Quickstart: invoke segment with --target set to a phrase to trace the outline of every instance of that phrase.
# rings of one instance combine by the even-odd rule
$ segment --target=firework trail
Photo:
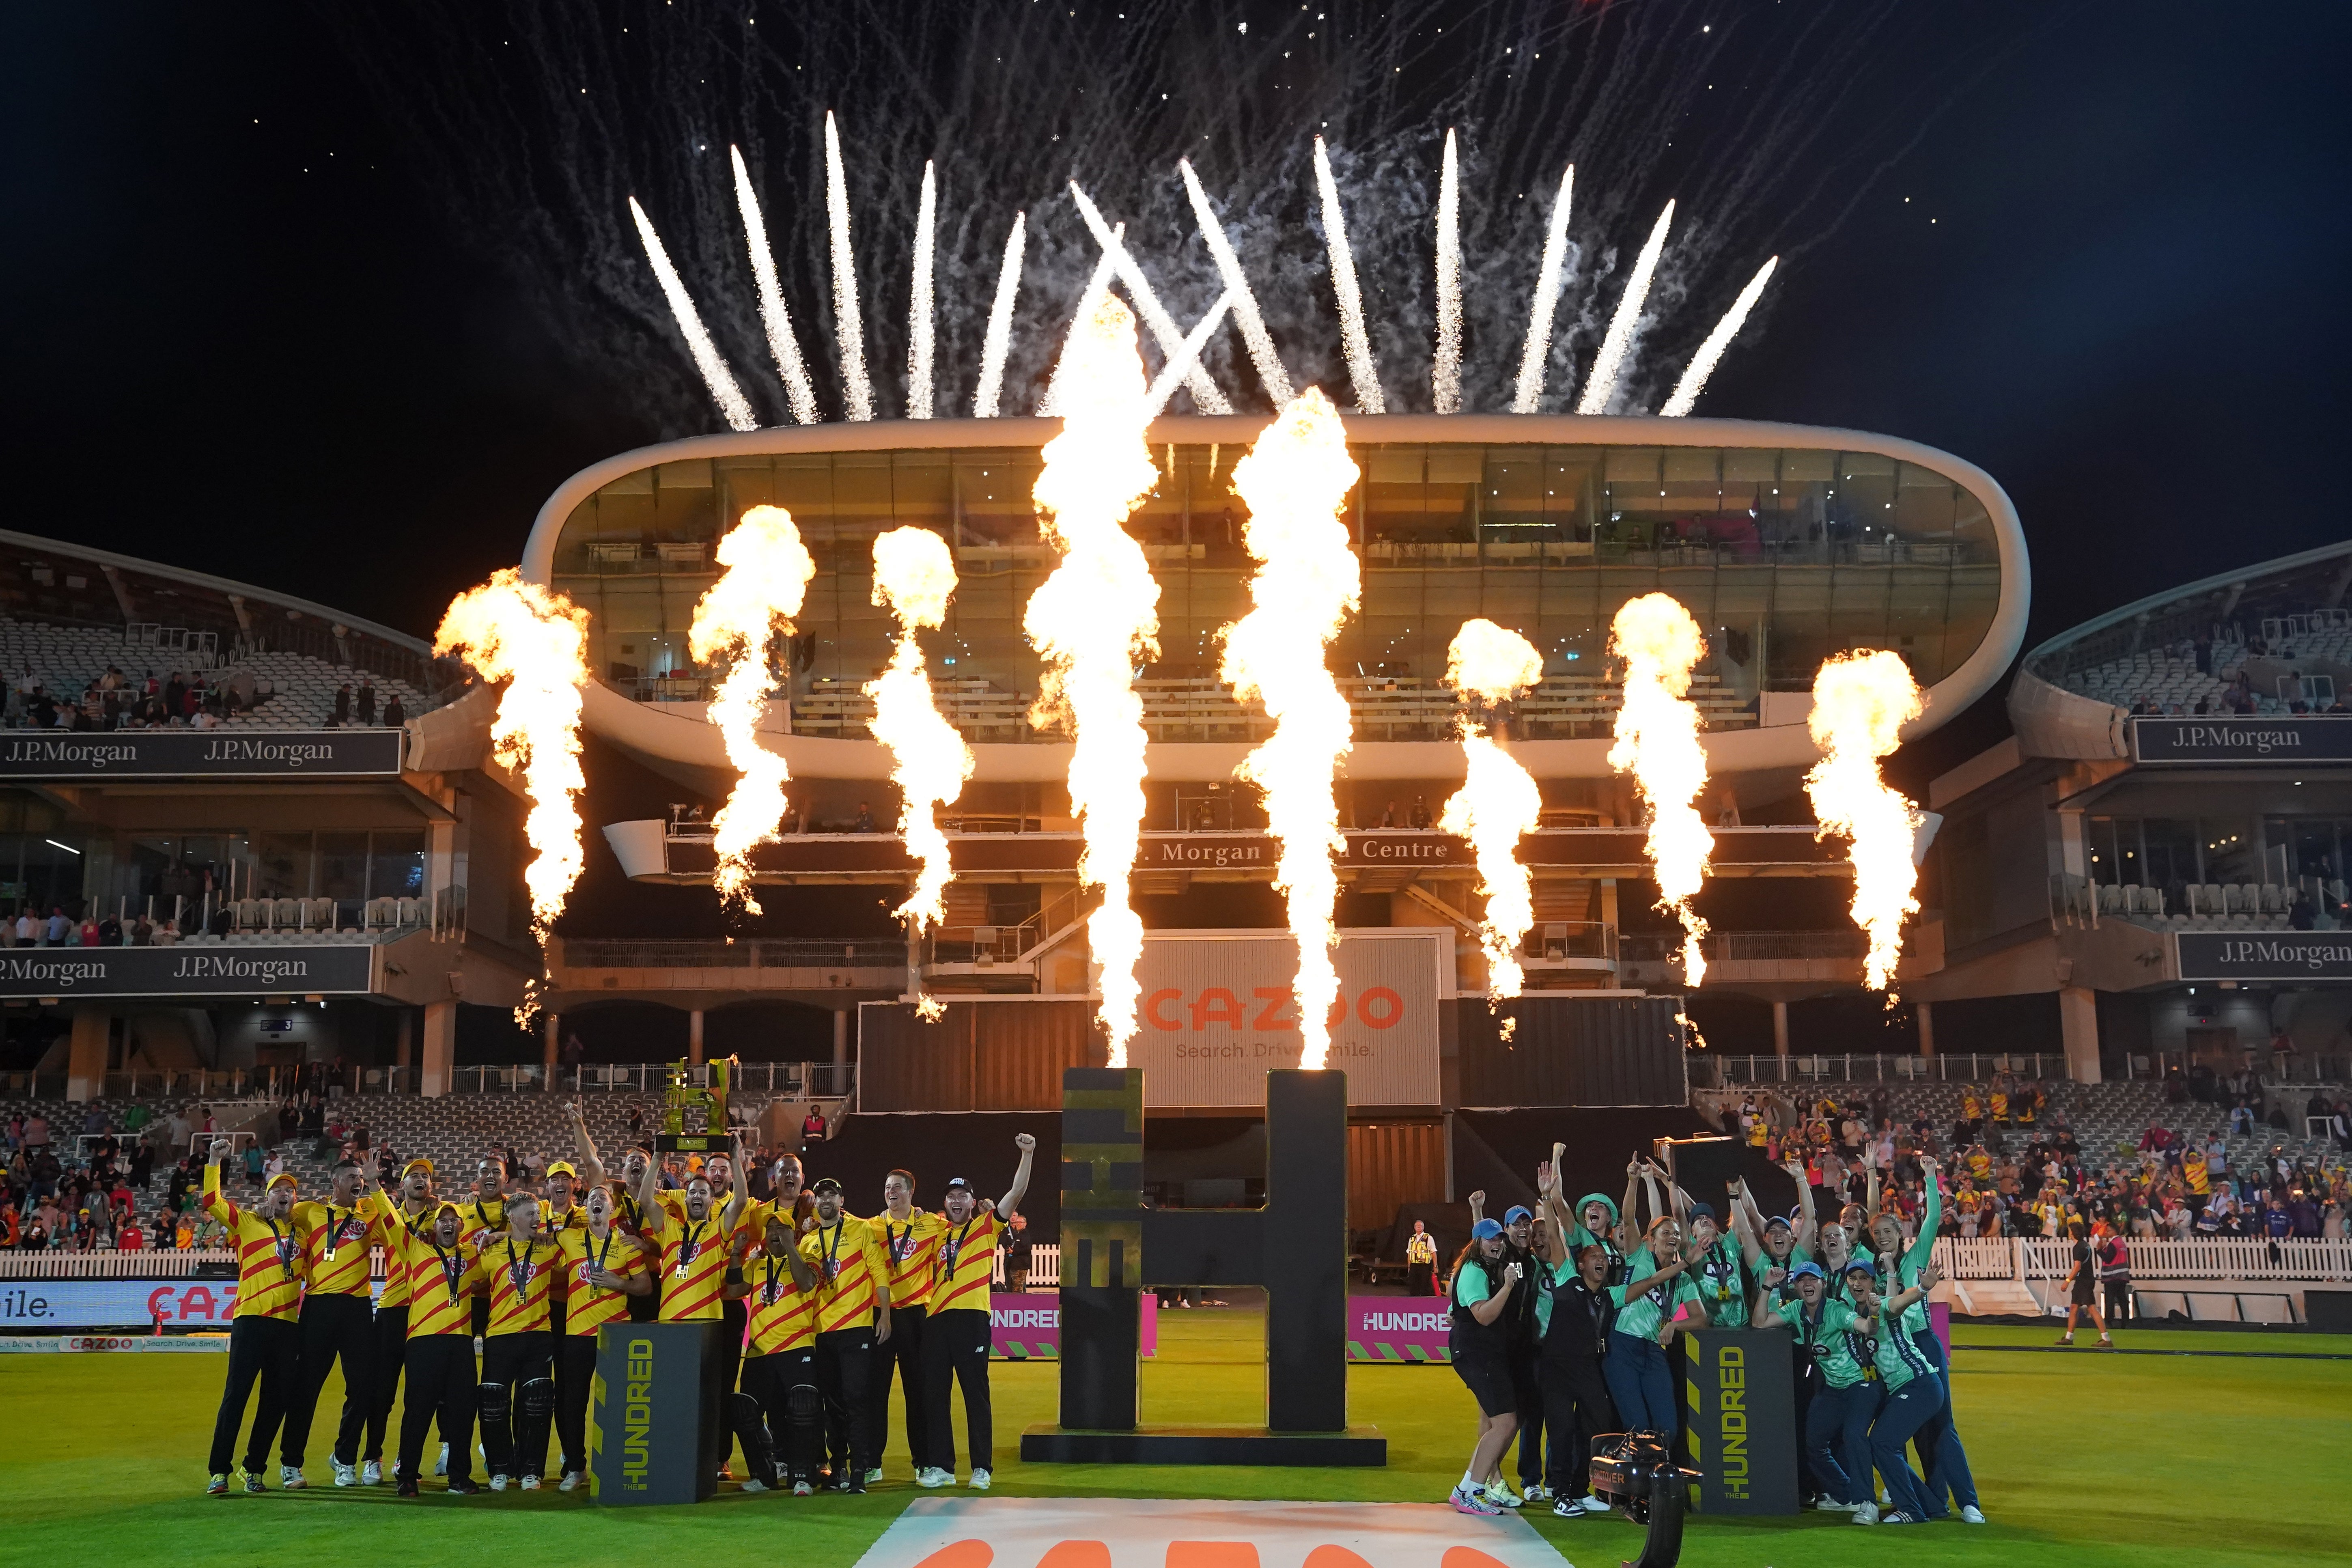
[[[1720,359],[1745,322],[1778,264],[1778,257],[1767,260],[1703,342],[1660,413],[1664,417],[1688,416]]]
[[[973,404],[974,417],[994,417],[997,414],[1010,342],[1012,317],[1022,274],[1025,232],[1025,213],[1016,213],[1006,240],[982,347],[981,373]]]
[[[1280,409],[1292,401],[1292,386],[1227,234],[1208,199],[1189,160],[1179,160],[1178,167],[1191,200],[1195,217],[1211,251],[1259,378],[1270,400]]]
[[[1669,595],[1654,593],[1626,602],[1613,620],[1610,652],[1625,662],[1622,692],[1609,763],[1615,771],[1632,773],[1651,815],[1645,850],[1655,870],[1661,894],[1658,908],[1675,911],[1685,930],[1684,960],[1686,984],[1695,988],[1702,983],[1706,965],[1701,945],[1707,925],[1690,907],[1705,875],[1714,839],[1693,804],[1705,789],[1708,764],[1699,739],[1701,715],[1687,697],[1694,668],[1705,652],[1704,638],[1687,611]]]
[[[733,430],[747,431],[756,428],[758,423],[749,403],[718,350],[650,220],[633,195],[627,203],[646,255],[673,316],[713,400]]]
[[[1449,128],[1444,142],[1438,204],[1435,261],[1437,312],[1433,375],[1433,411],[1444,416],[1458,413],[1463,404],[1461,384],[1463,300],[1459,188],[1454,132]]]
[[[1063,430],[1044,447],[1045,465],[1033,491],[1045,535],[1062,558],[1025,606],[1024,629],[1046,663],[1033,722],[1066,721],[1074,735],[1067,787],[1085,837],[1078,879],[1104,889],[1104,902],[1087,921],[1099,996],[1097,1016],[1108,1042],[1110,1066],[1123,1066],[1138,1025],[1142,927],[1129,895],[1143,812],[1146,734],[1133,678],[1136,662],[1157,655],[1159,585],[1122,521],[1155,486],[1158,475],[1144,438],[1142,365],[1131,311],[1106,292],[1067,345],[1063,376],[1068,410]]]
[[[933,360],[936,343],[933,299],[935,193],[932,165],[926,162],[919,199],[909,310],[908,376],[907,415],[910,419],[929,419],[933,411]]]
[[[1516,855],[1520,839],[1539,826],[1541,803],[1538,785],[1523,766],[1488,735],[1480,711],[1507,703],[1541,680],[1541,657],[1524,637],[1483,618],[1465,621],[1449,648],[1447,679],[1464,704],[1456,723],[1467,769],[1464,787],[1448,799],[1440,819],[1441,829],[1470,840],[1480,873],[1480,891],[1486,900],[1478,935],[1488,970],[1486,993],[1490,1006],[1521,994],[1524,977],[1518,951],[1533,921],[1531,875]],[[1509,1040],[1517,1019],[1503,1025],[1503,1038]]]
[[[1073,180],[1068,186],[1087,227],[1135,302],[1135,307],[1165,355],[1174,355],[1184,337],[1123,243],[1124,223],[1114,232],[1086,193]],[[1199,413],[1229,414],[1232,406],[1203,370],[1197,367],[1186,378]]]
[[[1902,726],[1922,714],[1924,705],[1915,679],[1898,653],[1879,648],[1831,658],[1817,670],[1808,729],[1825,754],[1805,777],[1806,787],[1822,836],[1835,832],[1846,835],[1855,880],[1852,917],[1869,936],[1865,984],[1884,992],[1891,986],[1901,954],[1904,920],[1916,913],[1915,847],[1922,816],[1906,797],[1887,785],[1881,775],[1878,760],[1897,749]]]
[[[867,421],[874,417],[872,392],[866,367],[863,327],[852,248],[850,216],[838,134],[833,113],[828,110],[825,119],[826,197],[832,263],[833,296],[846,416],[851,421]]]
[[[1570,212],[1574,166],[1570,163],[1563,174],[1547,233],[1513,404],[1513,413],[1531,414],[1538,411],[1550,351],[1554,314],[1560,289],[1567,248],[1567,230]]]
[[[760,743],[758,735],[772,682],[771,658],[772,641],[799,614],[814,565],[788,511],[772,505],[751,506],[718,544],[717,561],[725,570],[696,605],[689,634],[689,653],[699,664],[725,660],[730,667],[709,709],[709,721],[721,729],[729,762],[738,770],[739,779],[713,822],[714,886],[725,906],[758,915],[761,908],[752,894],[750,856],[757,844],[772,839],[784,815],[789,768],[782,755]]]
[[[762,327],[794,420],[801,425],[815,424],[820,419],[814,391],[780,286],[761,211],[745,163],[738,148],[729,148],[738,206],[746,232],[748,258],[753,272]]]
[[[1301,1068],[1324,1068],[1339,979],[1333,961],[1338,878],[1333,856],[1343,848],[1333,783],[1338,767],[1351,748],[1351,714],[1326,663],[1328,645],[1360,598],[1360,572],[1341,511],[1358,476],[1339,416],[1319,389],[1310,388],[1286,407],[1234,470],[1233,484],[1249,509],[1243,542],[1257,565],[1250,584],[1253,610],[1226,629],[1221,678],[1234,686],[1237,700],[1262,700],[1276,731],[1245,758],[1236,772],[1260,787],[1280,850],[1275,884],[1285,893],[1288,924],[1298,952],[1294,997],[1302,1035]]]
[[[1233,302],[1231,295],[1221,295],[1187,336],[1175,355],[1170,359],[1146,391],[1145,416],[1147,422],[1160,415],[1184,378],[1197,365],[1205,346],[1220,326]]]
[[[1667,202],[1637,260],[1597,356],[1576,410],[1579,415],[1599,415],[1606,413],[1618,386],[1645,304],[1649,297],[1675,207],[1673,200]]]
[[[1385,411],[1377,372],[1367,336],[1359,280],[1348,240],[1343,212],[1324,141],[1318,134],[1314,142],[1315,173],[1335,295],[1341,324],[1343,351],[1360,413],[1376,416]]]

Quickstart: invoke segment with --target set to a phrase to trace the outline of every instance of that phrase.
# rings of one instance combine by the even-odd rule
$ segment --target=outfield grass
[[[1694,1519],[1683,1561],[1697,1567],[1989,1564],[2003,1568],[2093,1568],[2166,1558],[2251,1566],[2352,1560],[2352,1510],[2343,1482],[2352,1447],[2352,1361],[1971,1352],[1969,1346],[2047,1346],[2054,1333],[2039,1328],[1962,1330],[1956,1374],[1960,1426],[1992,1525],[1864,1531],[1833,1515],[1755,1523]],[[894,1481],[861,1499],[722,1496],[701,1508],[604,1510],[551,1490],[398,1501],[388,1488],[205,1500],[202,1468],[224,1363],[214,1356],[27,1355],[0,1356],[0,1487],[9,1500],[0,1563],[348,1564],[355,1550],[411,1563],[508,1561],[561,1566],[684,1560],[695,1552],[773,1552],[796,1568],[848,1568],[912,1497],[902,1441],[887,1458]],[[1444,1368],[1366,1365],[1351,1373],[1351,1417],[1388,1435],[1391,1464],[1380,1471],[1024,1466],[1016,1458],[1019,1431],[1052,1418],[1056,1372],[1050,1363],[996,1366],[1000,1494],[1439,1500],[1465,1463],[1474,1406]],[[1161,1314],[1162,1355],[1144,1371],[1147,1419],[1174,1423],[1245,1420],[1257,1406],[1265,1377],[1255,1314],[1204,1310]],[[1615,1519],[1565,1521],[1539,1512],[1530,1521],[1581,1568],[1634,1555],[1638,1533]],[[2120,1342],[2157,1349],[2352,1353],[2352,1338],[2145,1332]],[[320,1439],[331,1434],[341,1387],[331,1381],[314,1430],[313,1479],[329,1478]]]

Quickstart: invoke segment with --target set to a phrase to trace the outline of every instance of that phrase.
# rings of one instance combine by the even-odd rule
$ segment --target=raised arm
[[[1864,1208],[1865,1226],[1878,1214],[1880,1195],[1879,1173],[1874,1160],[1869,1158],[1869,1150],[1875,1145],[1865,1143],[1865,1163],[1866,1179]]]
[[[1467,1201],[1471,1213],[1473,1226],[1486,1217],[1484,1211],[1486,1194],[1481,1188],[1468,1194]]]
[[[1515,1263],[1506,1267],[1503,1272],[1503,1280],[1500,1288],[1485,1300],[1471,1306],[1469,1310],[1475,1320],[1482,1326],[1490,1326],[1501,1316],[1520,1276],[1519,1266]]]
[[[1755,1268],[1763,1255],[1759,1229],[1750,1220],[1750,1204],[1744,1181],[1734,1181],[1730,1185],[1730,1201],[1727,1204],[1732,1229],[1740,1245],[1742,1258],[1750,1268]]]
[[[641,1178],[637,1195],[640,1228],[648,1237],[658,1236],[666,1230],[668,1217],[666,1206],[659,1202],[659,1184],[661,1167],[658,1161],[648,1160]]]
[[[1014,1142],[1020,1152],[1016,1170],[1011,1185],[995,1205],[999,1218],[1009,1222],[1016,1212],[1027,1191],[1031,1179],[1036,1142],[1034,1135],[1024,1132],[1016,1134]]]
[[[606,1172],[585,1124],[584,1109],[577,1099],[568,1106],[572,1126],[582,1174],[588,1186],[602,1185],[606,1178]]]
[[[730,1160],[732,1191],[721,1215],[721,1231],[730,1236],[738,1228],[749,1202],[747,1163],[740,1136],[737,1133],[731,1142],[732,1156]]]
[[[1939,1164],[1931,1157],[1923,1156],[1921,1161],[1926,1189],[1925,1200],[1916,1235],[1906,1256],[1906,1261],[1916,1268],[1923,1268],[1932,1256],[1939,1227],[1943,1205]]]
[[[1799,1197],[1800,1226],[1794,1241],[1810,1255],[1815,1254],[1819,1245],[1819,1229],[1813,1188],[1805,1161],[1801,1155],[1787,1166],[1794,1179]]]
[[[1543,1258],[1548,1266],[1556,1270],[1571,1259],[1569,1225],[1561,1196],[1560,1157],[1565,1146],[1555,1142],[1552,1159],[1538,1172],[1545,1179],[1539,1184],[1538,1205],[1545,1217]]]
[[[1619,1207],[1615,1240],[1620,1251],[1630,1254],[1638,1244],[1641,1232],[1635,1215],[1637,1184],[1641,1174],[1642,1160],[1637,1156],[1629,1162],[1625,1189]]]
[[[220,1219],[224,1224],[234,1226],[238,1211],[236,1204],[222,1188],[220,1172],[221,1163],[234,1145],[226,1139],[215,1141],[210,1147],[203,1178],[202,1205],[205,1212]]]

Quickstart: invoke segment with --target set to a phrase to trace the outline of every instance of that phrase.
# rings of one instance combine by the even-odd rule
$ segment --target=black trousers
[[[404,1303],[391,1308],[378,1307],[373,1317],[373,1388],[365,1423],[363,1459],[382,1461],[389,1420],[404,1365],[408,1307]]]
[[[794,1427],[789,1409],[789,1394],[794,1386],[819,1387],[815,1348],[802,1349],[746,1357],[741,1369],[742,1392],[758,1402],[768,1437],[772,1460],[788,1481],[814,1484],[824,1449],[822,1417],[807,1429]]]
[[[2130,1321],[2132,1314],[2132,1281],[2128,1279],[2108,1279],[2101,1282],[2105,1303],[2105,1317],[2110,1327]]]
[[[315,1294],[305,1298],[300,1310],[300,1390],[286,1414],[282,1444],[284,1463],[299,1467],[303,1462],[316,1406],[331,1368],[340,1358],[343,1370],[344,1396],[331,1455],[338,1463],[356,1464],[361,1436],[374,1392],[374,1339],[372,1301],[366,1295]]]
[[[721,1312],[722,1332],[719,1343],[723,1365],[722,1389],[733,1392],[738,1387],[748,1321],[748,1308],[742,1300],[723,1300]]]
[[[1544,1405],[1537,1352],[1531,1348],[1511,1352],[1510,1363],[1515,1408],[1518,1420],[1517,1437],[1517,1468],[1522,1491],[1544,1480],[1546,1473],[1544,1463],[1545,1442]]]
[[[268,1450],[293,1400],[298,1396],[300,1373],[301,1327],[297,1321],[243,1315],[233,1320],[226,1381],[210,1453],[209,1473],[225,1475],[230,1470],[237,1435],[257,1379],[260,1401],[243,1458],[243,1467],[258,1474],[266,1466]]]
[[[992,1412],[989,1382],[990,1312],[977,1309],[952,1309],[931,1315],[925,1325],[924,1368],[926,1426],[930,1457],[917,1460],[953,1473],[958,1463],[950,1404],[951,1384],[961,1383],[971,1466],[976,1469],[992,1469]]]
[[[594,1377],[597,1357],[598,1337],[595,1333],[565,1334],[555,1341],[554,1373],[558,1398],[555,1423],[562,1456],[562,1470],[565,1475],[586,1472],[585,1415]]]
[[[1539,1363],[1540,1409],[1548,1463],[1543,1482],[1560,1497],[1582,1497],[1591,1491],[1590,1459],[1591,1440],[1599,1435],[1619,1430],[1617,1412],[1606,1387],[1601,1356],[1548,1356]]]
[[[927,1312],[923,1307],[893,1308],[891,1338],[876,1346],[871,1363],[872,1376],[869,1394],[876,1426],[875,1460],[878,1465],[888,1446],[888,1404],[894,1372],[900,1374],[909,1458],[918,1468],[927,1464],[931,1445],[928,1438],[925,1322]]]
[[[819,1333],[816,1337],[815,1360],[819,1388],[825,1405],[825,1442],[828,1462],[836,1479],[854,1474],[861,1479],[865,1470],[873,1467],[877,1452],[870,1394],[875,1344],[870,1326]]]
[[[469,1479],[473,1431],[479,1382],[469,1332],[416,1336],[406,1342],[404,1355],[407,1389],[399,1437],[399,1474],[404,1479],[418,1479],[426,1432],[437,1418],[441,1439],[448,1445],[448,1477],[453,1480]]]
[[[524,1427],[520,1390],[524,1382],[551,1377],[552,1336],[545,1330],[489,1336],[484,1342],[480,1382],[485,1384],[503,1384],[507,1390],[505,1433],[484,1432],[484,1446],[495,1468],[499,1453],[510,1454],[510,1475],[538,1477],[543,1473],[545,1458],[543,1430],[537,1453],[524,1452],[521,1436]]]

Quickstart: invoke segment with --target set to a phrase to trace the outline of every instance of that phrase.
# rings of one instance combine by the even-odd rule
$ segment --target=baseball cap
[[[1827,1276],[1822,1268],[1817,1264],[1804,1261],[1789,1271],[1789,1279],[1793,1281],[1798,1279],[1809,1277],[1826,1280]]]
[[[1532,1220],[1533,1216],[1532,1212],[1524,1206],[1514,1206],[1507,1212],[1503,1222],[1506,1227],[1518,1223],[1522,1220]]]
[[[834,1177],[826,1176],[818,1179],[810,1188],[811,1194],[821,1194],[828,1191],[837,1194],[843,1191],[840,1182]]]
[[[943,1191],[961,1188],[970,1191],[972,1184],[965,1178],[957,1176],[950,1179],[945,1184]]]
[[[1764,1228],[1768,1230],[1776,1226],[1785,1229],[1794,1229],[1793,1223],[1790,1217],[1779,1215],[1773,1215],[1766,1217]]]
[[[436,1168],[430,1160],[420,1156],[409,1160],[403,1165],[401,1174],[404,1176],[421,1170],[428,1175],[434,1173]]]
[[[1473,1228],[1473,1238],[1476,1240],[1489,1239],[1500,1237],[1505,1229],[1502,1224],[1491,1218],[1483,1218],[1475,1223]]]
[[[546,1166],[545,1176],[551,1179],[558,1175],[564,1175],[577,1177],[578,1173],[575,1168],[571,1163],[563,1161],[556,1161]]]
[[[1712,1220],[1717,1218],[1716,1211],[1711,1205],[1705,1201],[1693,1204],[1689,1211],[1689,1218],[1694,1222],[1701,1218]]]
[[[269,1180],[268,1186],[273,1188],[281,1184],[299,1188],[299,1183],[293,1173],[282,1172]]]
[[[1849,1260],[1840,1273],[1848,1276],[1858,1272],[1870,1276],[1874,1279],[1878,1272],[1874,1265],[1865,1258],[1857,1257]]]

